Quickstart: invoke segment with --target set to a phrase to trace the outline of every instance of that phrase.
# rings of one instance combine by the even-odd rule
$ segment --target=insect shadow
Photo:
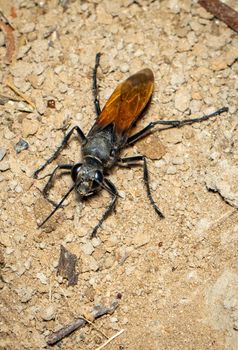
[[[143,169],[143,177],[146,190],[149,201],[159,217],[163,218],[164,216],[152,197],[146,156],[142,155],[138,155],[127,157],[120,157],[120,151],[125,147],[133,144],[151,132],[156,125],[162,125],[168,128],[178,127],[204,121],[228,111],[228,107],[223,107],[212,113],[198,118],[180,120],[160,120],[152,122],[135,134],[130,134],[131,129],[148,105],[154,89],[154,76],[152,71],[148,67],[131,76],[117,86],[101,111],[98,93],[97,74],[100,58],[100,52],[96,56],[95,66],[93,70],[93,88],[94,102],[97,118],[94,124],[86,136],[79,126],[75,126],[66,134],[61,143],[52,156],[39,168],[34,173],[34,177],[37,178],[39,173],[56,158],[67,144],[75,130],[81,142],[82,163],[69,164],[59,164],[50,175],[48,181],[43,189],[43,196],[56,207],[52,211],[39,226],[43,226],[62,205],[71,192],[75,189],[81,199],[91,195],[103,188],[111,195],[111,200],[99,221],[91,233],[91,237],[95,236],[98,229],[114,208],[119,194],[114,184],[105,176],[108,170],[116,165],[125,164],[129,165],[141,162]],[[64,170],[71,174],[73,184],[60,201],[56,203],[49,198],[49,191],[52,186],[56,173],[60,170]]]

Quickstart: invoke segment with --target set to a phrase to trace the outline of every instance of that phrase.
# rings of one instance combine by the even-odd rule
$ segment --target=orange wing
[[[129,77],[129,78],[122,83],[118,85],[105,105],[95,124],[95,126],[98,130],[103,129],[110,124],[113,124],[115,131],[117,135],[121,135],[128,131],[132,126],[133,123],[140,114],[147,104],[153,92],[154,86],[154,78],[153,73],[150,69],[146,68]]]

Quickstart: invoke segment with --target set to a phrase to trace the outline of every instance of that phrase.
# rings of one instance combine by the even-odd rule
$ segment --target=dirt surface
[[[7,63],[5,34],[0,30],[1,94],[13,97],[21,101],[9,101],[1,105],[0,166],[1,229],[0,233],[1,293],[1,326],[0,349],[44,349],[50,333],[82,315],[87,315],[95,304],[110,305],[116,298],[120,304],[113,314],[105,316],[65,338],[56,348],[67,349],[97,349],[107,338],[122,330],[126,330],[104,348],[113,350],[202,349],[238,349],[238,262],[237,255],[238,233],[238,173],[237,101],[238,35],[191,0],[143,1],[122,0],[116,1],[105,0],[61,2],[54,0],[26,0],[10,1],[0,0],[0,7],[13,26],[16,47],[11,64]],[[102,106],[117,84],[136,71],[145,67],[151,68],[155,76],[155,89],[151,105],[144,118],[137,123],[138,130],[155,119],[180,119],[200,116],[224,106],[229,106],[229,112],[199,124],[155,133],[134,146],[123,151],[124,155],[145,154],[152,159],[148,162],[153,195],[165,217],[162,221],[155,213],[146,196],[141,167],[113,169],[108,178],[116,184],[120,195],[115,212],[105,221],[96,238],[90,241],[90,234],[111,197],[103,191],[81,204],[73,192],[64,205],[41,230],[36,227],[53,209],[40,192],[48,179],[36,180],[31,175],[53,152],[60,143],[66,130],[77,124],[87,133],[95,119],[92,94],[92,71],[97,51],[102,53],[99,71],[100,97]],[[56,273],[61,245],[77,257],[76,271],[78,280],[76,285],[68,286],[68,281]],[[75,136],[67,149],[44,172],[42,176],[52,171],[57,163],[79,162],[80,158],[80,144]],[[58,201],[70,186],[72,180],[67,176],[59,176],[50,197]],[[33,107],[8,88],[9,82],[32,102]],[[20,139],[27,141],[28,147],[16,146]],[[55,100],[55,109],[47,107],[48,100]],[[238,10],[237,1],[225,1]]]

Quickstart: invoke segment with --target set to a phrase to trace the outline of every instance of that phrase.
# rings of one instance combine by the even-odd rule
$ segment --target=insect
[[[80,199],[91,195],[101,189],[105,190],[111,195],[111,200],[98,223],[94,228],[92,232],[91,237],[95,236],[98,229],[114,208],[119,194],[115,186],[105,175],[107,170],[118,164],[134,164],[142,161],[143,169],[143,177],[148,199],[159,217],[163,218],[164,216],[152,197],[149,181],[149,176],[146,156],[142,155],[137,155],[129,157],[120,157],[120,152],[123,147],[130,145],[147,135],[157,125],[163,125],[167,128],[179,127],[203,121],[227,111],[228,107],[224,107],[212,113],[198,118],[182,120],[183,121],[173,120],[160,120],[152,122],[138,132],[131,135],[131,130],[135,122],[148,105],[152,95],[154,87],[154,78],[153,73],[148,67],[142,70],[133,75],[117,86],[101,111],[98,94],[97,75],[100,58],[100,52],[96,56],[95,66],[93,72],[93,86],[94,102],[97,119],[86,137],[84,133],[79,126],[75,126],[68,132],[55,152],[40,168],[35,171],[34,176],[36,179],[39,173],[56,158],[68,142],[68,141],[75,130],[81,143],[82,162],[73,164],[59,164],[49,176],[49,178],[43,190],[43,194],[55,207],[52,211],[39,226],[43,226],[59,208],[72,191],[75,189],[79,195]],[[57,205],[49,198],[49,192],[56,174],[60,170],[67,170],[71,175],[73,184]]]

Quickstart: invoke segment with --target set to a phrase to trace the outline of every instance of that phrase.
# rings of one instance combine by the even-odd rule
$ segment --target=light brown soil
[[[238,263],[237,254],[238,232],[237,163],[238,159],[237,110],[238,35],[191,0],[148,1],[111,0],[70,1],[66,10],[57,0],[41,1],[24,0],[8,1],[0,0],[0,7],[15,28],[14,33],[18,46],[16,57],[10,65],[6,62],[5,35],[0,31],[1,94],[17,97],[7,86],[7,79],[12,78],[13,85],[31,99],[37,107],[30,113],[25,111],[31,108],[27,103],[10,101],[1,106],[0,154],[5,155],[0,162],[0,184],[1,224],[0,238],[1,288],[1,326],[0,349],[44,349],[50,333],[90,310],[96,304],[110,304],[120,292],[122,296],[115,314],[105,316],[95,322],[96,329],[90,325],[72,334],[61,342],[61,349],[95,349],[107,340],[100,331],[110,337],[123,328],[124,332],[104,349],[152,350],[179,349],[238,349]],[[101,105],[103,105],[117,84],[136,71],[145,67],[151,68],[155,76],[155,89],[151,105],[145,116],[137,125],[138,130],[155,119],[180,119],[200,116],[224,106],[229,106],[229,112],[203,123],[155,133],[122,153],[127,155],[146,154],[149,158],[149,167],[153,196],[166,218],[161,221],[149,204],[143,182],[141,168],[114,168],[109,177],[116,185],[120,194],[115,212],[105,222],[94,240],[90,241],[90,234],[110,199],[104,191],[81,204],[74,193],[43,229],[37,229],[37,222],[41,222],[53,208],[40,193],[47,179],[35,180],[31,175],[54,151],[68,128],[78,125],[87,133],[95,119],[92,92],[92,71],[97,51],[102,53],[99,77]],[[78,285],[68,287],[67,282],[56,274],[61,244],[78,257]],[[80,144],[75,136],[56,162],[48,167],[42,175],[49,173],[57,163],[79,162],[80,158]],[[71,183],[70,177],[64,176],[57,179],[50,197],[59,200]],[[14,146],[21,138],[28,142],[29,148],[17,154]],[[56,109],[46,108],[49,99],[56,100]],[[228,4],[238,7],[236,0]]]

